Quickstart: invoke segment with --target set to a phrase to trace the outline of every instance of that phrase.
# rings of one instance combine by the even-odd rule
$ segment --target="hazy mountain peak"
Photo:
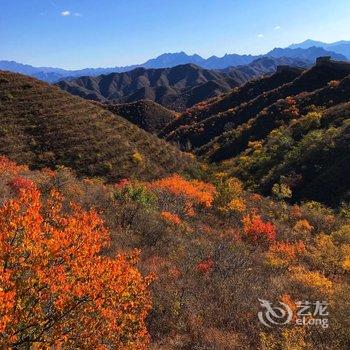
[[[341,54],[337,53],[332,50],[332,51],[327,50],[321,47],[312,46],[306,49],[298,47],[294,48],[275,48],[266,54],[267,56],[271,56],[276,58],[286,56],[284,57],[298,58],[307,60],[313,62],[320,56],[331,56],[335,60],[347,60],[347,57]]]
[[[343,40],[331,43],[327,43],[310,39],[308,39],[304,41],[303,42],[290,45],[288,48],[294,49],[299,48],[307,49],[314,46],[329,50],[342,55],[350,59],[350,41],[347,41]]]

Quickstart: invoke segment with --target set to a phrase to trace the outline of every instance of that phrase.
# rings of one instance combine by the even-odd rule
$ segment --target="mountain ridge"
[[[216,137],[224,138],[223,133],[227,134],[229,130],[235,130],[238,126],[247,122],[255,115],[279,100],[305,92],[313,91],[322,87],[332,80],[339,80],[350,74],[350,62],[344,68],[337,62],[318,64],[307,70],[298,72],[293,76],[281,82],[277,86],[268,84],[266,88],[247,98],[244,92],[242,98],[237,105],[234,97],[236,93],[224,95],[217,101],[207,101],[207,106],[195,106],[187,112],[183,113],[182,117],[185,120],[190,120],[191,124],[185,121],[186,127],[179,127],[181,121],[181,117],[174,122],[178,125],[171,130],[168,127],[164,135],[168,141],[178,142],[183,145],[192,144],[194,149],[198,149],[201,154],[207,153],[207,143],[214,144]],[[221,160],[226,158],[221,149],[220,151],[211,152],[211,156],[213,160]],[[222,104],[227,96],[230,103],[224,104],[224,108],[217,110],[214,106]],[[237,90],[238,95],[241,90],[246,91],[246,86],[244,85]],[[272,80],[281,72],[265,80]],[[238,147],[229,150],[238,152]],[[252,81],[253,86],[260,83]],[[246,84],[250,90],[250,83]],[[192,117],[188,118],[187,113]]]
[[[350,59],[350,41],[343,40],[331,43],[326,43],[321,41],[317,41],[309,39],[308,39],[304,41],[303,42],[290,45],[288,48],[294,49],[297,48],[301,48],[306,49],[312,47],[312,46],[321,47],[327,50],[330,50],[336,53],[342,54],[343,55]]]
[[[23,64],[12,61],[0,61],[0,70],[6,70],[23,74],[29,75],[48,82],[53,83],[63,79],[72,78],[86,75],[93,76],[97,76],[102,74],[115,73],[120,73],[132,70],[138,67],[153,68],[170,68],[182,64],[193,63],[207,69],[223,69],[232,66],[246,65],[251,63],[255,60],[262,57],[274,55],[274,57],[279,57],[286,56],[286,49],[291,54],[291,50],[295,50],[298,48],[286,48],[277,55],[275,49],[263,55],[252,55],[226,54],[222,57],[218,57],[214,55],[206,59],[196,54],[192,55],[188,55],[183,51],[176,53],[165,53],[149,60],[141,64],[137,64],[120,67],[94,68],[86,68],[78,70],[65,70],[60,68],[40,67],[34,67],[30,65]],[[309,60],[313,61],[316,56],[325,56],[329,55],[336,59],[346,59],[346,57],[341,58],[334,52],[325,50],[316,54],[312,54],[311,47],[303,49],[310,54],[304,52],[303,55]],[[294,53],[293,57],[297,57]]]
[[[143,99],[152,100],[167,108],[178,111],[182,111],[187,108],[206,99],[214,97],[226,92],[235,87],[239,86],[253,78],[266,74],[271,74],[276,70],[278,65],[293,65],[306,67],[310,64],[305,60],[283,58],[273,58],[263,57],[254,61],[248,66],[231,67],[225,70],[207,70],[191,63],[170,68],[147,69],[142,66],[131,71],[122,73],[113,73],[96,77],[82,77],[75,79],[63,80],[56,84],[64,90],[84,98],[101,102],[128,103]]]

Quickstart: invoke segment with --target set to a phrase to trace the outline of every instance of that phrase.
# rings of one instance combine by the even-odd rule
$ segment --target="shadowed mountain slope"
[[[159,133],[164,127],[177,118],[178,114],[160,105],[155,102],[148,100],[140,100],[135,102],[122,104],[104,104],[100,103],[99,105],[104,108],[115,114],[119,115],[128,120],[134,124],[147,131],[155,134]]]
[[[10,157],[18,162],[28,164],[34,168],[51,167],[62,165],[73,168],[79,175],[94,176],[100,176],[110,180],[132,176],[145,179],[157,177],[171,172],[185,170],[195,162],[189,156],[182,153],[172,146],[152,135],[142,130],[122,117],[113,114],[90,102],[66,93],[55,87],[29,77],[7,72],[0,72],[0,153]]]

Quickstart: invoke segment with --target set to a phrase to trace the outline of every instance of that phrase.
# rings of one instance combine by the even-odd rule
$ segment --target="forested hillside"
[[[224,162],[224,168],[244,180],[248,186],[265,194],[270,194],[275,184],[283,184],[290,187],[292,200],[312,199],[336,206],[343,201],[348,201],[350,187],[345,174],[349,165],[347,143],[348,102],[350,95],[349,75],[350,71],[350,64],[341,62],[320,60],[318,64],[308,70],[303,71],[295,69],[286,68],[269,77],[250,82],[228,94],[195,106],[182,114],[179,118],[170,123],[160,134],[165,139],[179,145],[182,149],[191,150],[203,159],[213,162]],[[337,184],[332,183],[334,178],[338,178]]]

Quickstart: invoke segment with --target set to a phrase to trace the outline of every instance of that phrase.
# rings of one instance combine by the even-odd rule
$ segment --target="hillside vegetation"
[[[225,161],[225,170],[229,170],[233,164],[232,173],[242,177],[252,188],[261,190],[266,194],[270,193],[274,184],[292,182],[288,184],[293,188],[292,200],[315,199],[335,206],[344,200],[348,200],[349,185],[344,176],[349,162],[347,158],[347,127],[348,115],[346,102],[350,99],[350,87],[349,83],[350,63],[327,62],[319,64],[303,72],[295,69],[279,72],[272,76],[250,82],[226,95],[195,106],[187,111],[164,129],[161,135],[168,140],[180,145],[182,149],[190,150],[205,159],[216,162]],[[334,186],[332,181],[334,177],[344,179]],[[291,180],[296,176],[299,181]]]
[[[225,173],[205,173],[206,179],[187,179],[176,174],[154,181],[146,182],[123,180],[111,185],[94,179],[77,180],[68,169],[33,171],[0,157],[0,242],[5,249],[0,251],[0,264],[6,267],[6,274],[0,276],[0,346],[19,349],[57,347],[72,349],[106,348],[117,349],[247,349],[256,350],[303,349],[346,350],[349,343],[349,326],[350,213],[346,207],[339,213],[313,202],[290,206],[282,201],[275,201],[244,190],[241,182]],[[288,324],[269,328],[258,321],[258,312],[263,310],[258,299],[271,301],[275,305],[282,302],[289,307],[295,317],[299,301],[325,301],[327,316],[320,315],[323,324],[313,324],[312,317],[306,316],[307,326],[299,326],[293,318]]]
[[[109,112],[100,107],[80,98],[63,92],[58,88],[28,77],[8,72],[0,72],[0,153],[6,155],[19,162],[27,164],[34,168],[51,167],[62,165],[72,167],[79,175],[90,176],[100,176],[110,180],[131,176],[143,179],[155,178],[173,171],[181,171],[189,168],[195,163],[191,157],[182,153],[176,148],[140,129],[125,119]]]
[[[117,105],[88,101],[32,78],[0,71],[0,305],[0,348],[22,350],[32,349],[185,350],[314,350],[349,350],[350,278],[350,157],[350,64],[324,61],[309,69],[281,67],[276,74],[252,81],[176,115],[151,101]],[[169,144],[166,139],[194,153],[190,155]],[[141,129],[137,125],[162,136],[164,140]],[[208,162],[197,163],[195,155]]]
[[[347,174],[350,168],[349,149],[349,127],[350,107],[348,102],[341,103],[350,99],[350,78],[348,77],[327,87],[302,97],[281,102],[267,110],[264,121],[257,119],[249,125],[249,130],[241,130],[236,133],[237,148],[240,149],[239,143],[249,134],[252,140],[238,156],[234,157],[231,164],[227,162],[225,166],[232,166],[231,170],[245,180],[247,184],[269,195],[276,184],[287,186],[292,191],[290,197],[296,201],[311,199],[336,206],[350,201],[350,182]],[[279,112],[283,115],[282,120],[275,117]],[[332,107],[326,107],[326,106],[336,104]],[[226,149],[233,147],[226,145]]]
[[[270,76],[252,80],[240,87],[235,88],[228,93],[208,100],[194,106],[185,111],[178,119],[168,125],[164,130],[161,135],[171,140],[175,139],[182,144],[183,142],[174,135],[178,134],[185,133],[191,126],[201,122],[207,118],[225,111],[229,110],[234,106],[239,106],[248,100],[253,100],[260,95],[292,81],[298,77],[304,70],[297,68],[288,68],[288,69],[278,72]]]

